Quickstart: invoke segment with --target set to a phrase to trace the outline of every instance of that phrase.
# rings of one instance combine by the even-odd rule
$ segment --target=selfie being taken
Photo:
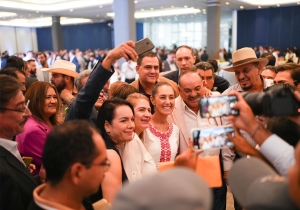
[[[78,0],[8,1],[0,0],[0,210],[152,210],[295,210],[300,209],[300,41],[300,2],[279,0],[275,1],[250,1],[158,0]]]

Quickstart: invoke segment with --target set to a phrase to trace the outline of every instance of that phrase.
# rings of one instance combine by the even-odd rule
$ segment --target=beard
[[[58,92],[61,93],[62,90],[65,89],[66,85],[65,81],[60,82],[59,84],[51,83],[54,84],[56,87]]]
[[[29,71],[31,75],[35,75],[36,73],[36,69],[32,69]]]

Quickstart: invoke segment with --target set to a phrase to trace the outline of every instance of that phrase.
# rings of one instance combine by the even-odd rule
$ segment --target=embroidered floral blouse
[[[143,141],[146,148],[152,157],[157,167],[160,162],[166,162],[173,161],[175,158],[177,154],[179,146],[179,131],[178,127],[174,124],[169,122],[169,126],[168,131],[164,133],[159,131],[156,129],[154,127],[150,122],[149,124],[149,128],[144,131],[144,134]]]

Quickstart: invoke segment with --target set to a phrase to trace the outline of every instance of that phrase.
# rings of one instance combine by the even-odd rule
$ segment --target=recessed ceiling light
[[[137,2],[139,1],[134,1],[135,4],[139,3]]]
[[[184,8],[187,8],[189,6],[185,5],[184,4]]]
[[[103,5],[100,5],[99,8],[103,8]]]
[[[73,9],[68,10],[71,12],[73,12]]]
[[[280,7],[280,4],[277,4],[277,7]]]
[[[227,2],[226,1],[226,5],[229,5],[231,3]]]
[[[258,8],[261,8],[261,6],[258,6]]]
[[[150,8],[150,10],[154,10],[154,8]]]
[[[141,11],[144,11],[144,9],[141,9]]]
[[[242,6],[240,6],[240,9],[244,9],[244,7]]]

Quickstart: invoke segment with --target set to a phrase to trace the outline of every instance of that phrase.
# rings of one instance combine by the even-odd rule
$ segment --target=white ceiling
[[[13,23],[8,21],[20,22],[25,21],[24,19],[28,19],[45,18],[40,20],[41,22],[45,20],[46,17],[57,16],[72,18],[80,18],[89,19],[89,22],[101,22],[113,19],[106,14],[113,12],[112,5],[112,0],[0,0],[0,25]],[[161,10],[165,9],[191,7],[202,10],[206,8],[206,0],[138,0],[135,5],[136,11],[140,11],[140,12],[152,10]],[[244,2],[245,0],[221,0],[221,7],[222,15],[230,14],[234,10],[240,10],[242,5],[246,9],[258,9],[258,5],[249,5],[255,1],[262,2],[261,8],[276,7],[279,0],[248,0],[251,3]],[[206,15],[202,13],[187,15],[181,15],[176,17],[172,16],[143,19],[136,20],[142,22],[147,21],[154,21],[182,20],[188,18],[202,17]],[[1,12],[11,12],[16,13],[16,16],[10,17],[1,17]],[[293,0],[285,0],[290,2],[287,4],[281,4],[281,6],[297,5],[297,2]],[[271,5],[263,6],[264,4],[272,2]]]

